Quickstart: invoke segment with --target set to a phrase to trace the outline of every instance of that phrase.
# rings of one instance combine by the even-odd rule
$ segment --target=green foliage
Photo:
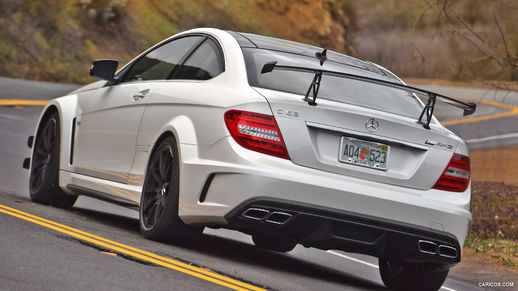
[[[518,245],[515,241],[505,240],[494,238],[484,238],[474,237],[470,235],[466,238],[465,242],[464,247],[470,249],[476,253],[483,253],[491,255],[492,258],[496,259],[498,263],[509,266],[514,267],[518,267]]]

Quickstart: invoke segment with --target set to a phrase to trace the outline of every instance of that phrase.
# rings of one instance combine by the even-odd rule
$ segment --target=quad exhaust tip
[[[256,208],[249,208],[244,212],[243,212],[242,216],[247,218],[260,221],[265,219],[270,213],[270,211],[264,209]]]
[[[286,223],[293,218],[293,214],[277,211],[273,211],[271,212],[268,210],[260,208],[249,208],[242,213],[243,217],[259,221],[263,221],[274,224],[282,225]]]
[[[429,241],[423,240],[419,240],[418,243],[418,248],[420,252],[428,254],[437,254],[438,249],[438,245],[436,243]]]
[[[440,245],[439,248],[439,255],[445,257],[452,258],[456,258],[457,256],[457,249],[453,247],[445,245]]]
[[[267,217],[265,221],[270,223],[279,224],[284,224],[288,222],[293,216],[293,215],[288,213],[275,211],[276,212],[273,212]]]
[[[418,250],[423,253],[433,255],[438,255],[443,257],[452,258],[457,258],[458,253],[457,249],[451,246],[445,245],[438,245],[437,243],[425,240],[419,240],[418,243]]]

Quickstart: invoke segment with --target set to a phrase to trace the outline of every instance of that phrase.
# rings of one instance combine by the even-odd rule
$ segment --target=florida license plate
[[[382,170],[387,170],[389,157],[390,146],[384,144],[348,137],[342,136],[340,144],[339,161],[345,163],[377,169]]]

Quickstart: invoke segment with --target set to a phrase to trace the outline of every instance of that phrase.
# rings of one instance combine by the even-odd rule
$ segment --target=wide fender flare
[[[194,124],[192,120],[188,116],[184,115],[180,115],[176,116],[166,123],[160,130],[155,138],[155,143],[153,147],[154,148],[159,140],[162,136],[168,133],[172,133],[177,141],[177,145],[184,144],[198,145],[196,132]]]
[[[176,116],[169,121],[159,130],[154,139],[155,143],[151,146],[147,160],[145,173],[147,173],[147,168],[149,165],[153,153],[160,143],[165,136],[169,135],[173,135],[176,141],[177,145],[178,152],[180,164],[182,160],[182,154],[180,149],[182,144],[197,145],[197,139],[195,127],[191,119],[187,116],[183,115],[178,115],[180,116]]]
[[[78,113],[77,95],[69,95],[63,97],[57,98],[50,101],[43,109],[38,119],[34,134],[35,137],[34,142],[35,144],[38,131],[42,123],[51,111],[57,111],[59,117],[61,133],[60,146],[60,170],[65,170],[69,171],[73,168],[70,164],[70,155],[72,132],[72,122],[79,112]],[[31,152],[31,161],[33,156],[34,147],[33,145]]]
[[[183,193],[182,185],[184,185],[183,176],[181,175],[182,171],[183,157],[181,149],[182,144],[194,145],[198,144],[195,127],[191,119],[187,116],[183,115],[178,115],[180,116],[176,116],[166,123],[159,131],[154,139],[155,141],[150,150],[146,165],[145,174],[147,172],[152,155],[165,136],[173,135],[176,141],[177,145],[179,162],[180,170],[180,179],[179,200],[181,205]]]

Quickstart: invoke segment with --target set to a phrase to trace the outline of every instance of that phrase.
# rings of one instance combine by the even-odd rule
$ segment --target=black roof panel
[[[247,33],[228,31],[238,42],[241,47],[255,47],[263,49],[278,51],[314,57],[316,52],[320,52],[324,49],[319,47],[287,40]],[[391,74],[381,69],[371,63],[354,58],[353,57],[328,50],[327,55],[329,61],[336,62],[362,69],[393,78],[395,77]]]
[[[243,34],[232,31],[226,31],[229,33],[237,40],[239,45],[242,47],[256,47],[256,45],[243,35]]]

